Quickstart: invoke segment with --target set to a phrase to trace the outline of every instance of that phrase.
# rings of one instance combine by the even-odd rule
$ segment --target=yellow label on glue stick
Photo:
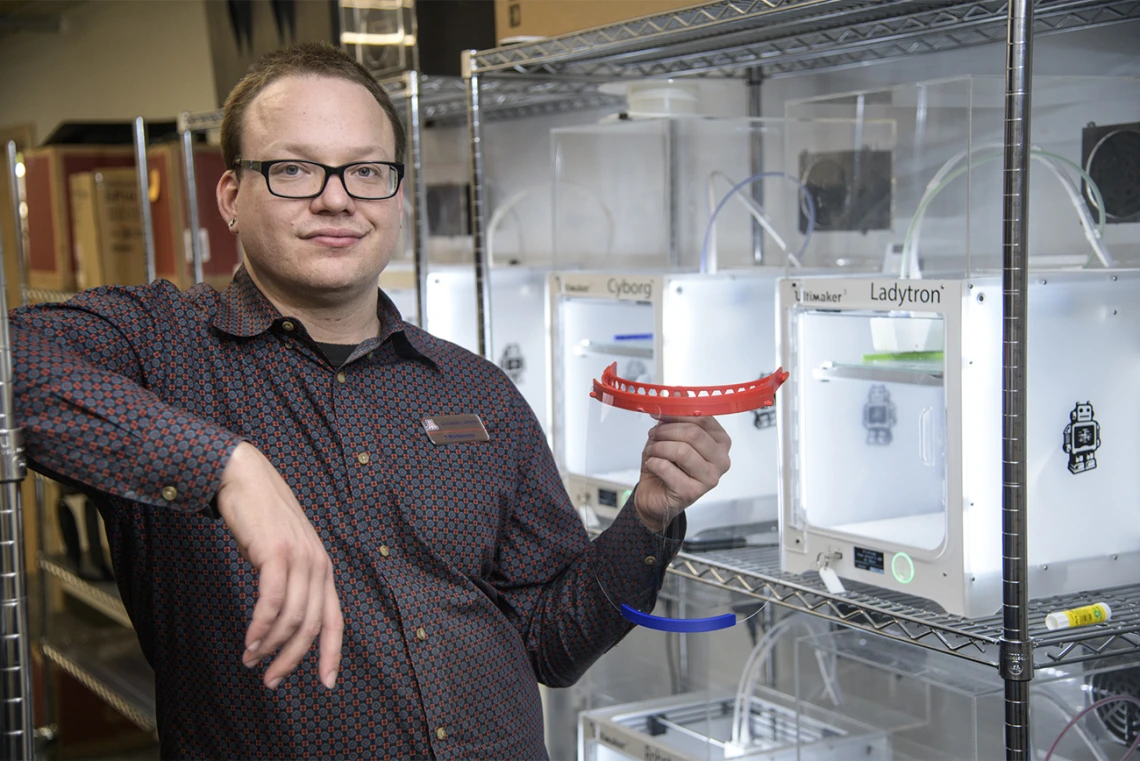
[[[1111,608],[1105,603],[1096,603],[1094,604],[1058,612],[1050,613],[1046,618],[1046,627],[1051,630],[1099,624],[1111,619]]]

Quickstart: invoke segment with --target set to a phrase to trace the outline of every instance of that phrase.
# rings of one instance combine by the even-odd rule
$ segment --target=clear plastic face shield
[[[572,481],[596,495],[595,508],[603,520],[614,520],[620,511],[637,511],[636,517],[654,528],[654,552],[646,557],[640,578],[615,578],[600,571],[598,579],[607,598],[632,624],[668,632],[693,633],[729,628],[759,612],[763,603],[692,580],[676,587],[676,592],[660,593],[668,563],[683,532],[682,551],[701,555],[715,562],[717,551],[772,547],[779,539],[770,502],[749,488],[749,462],[735,462],[718,483],[685,510],[682,524],[680,505],[700,491],[711,470],[717,440],[727,439],[730,422],[743,422],[750,426],[774,413],[774,393],[788,376],[782,369],[761,379],[725,386],[666,386],[653,383],[654,367],[630,350],[625,357],[597,370],[586,408],[586,435],[579,461],[572,464]],[[624,339],[631,349],[648,337],[632,336]],[[653,447],[654,462],[647,464],[647,446]],[[638,488],[636,508],[633,502],[634,487]]]

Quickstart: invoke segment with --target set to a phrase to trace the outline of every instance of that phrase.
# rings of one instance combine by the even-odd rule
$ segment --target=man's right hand
[[[273,690],[300,663],[319,634],[320,640],[319,672],[322,683],[331,690],[335,685],[341,658],[343,619],[333,579],[331,561],[319,537],[293,493],[266,457],[250,443],[243,442],[234,450],[223,474],[217,497],[218,510],[233,535],[242,554],[258,572],[258,598],[245,640],[244,665],[250,668],[280,649],[264,676],[264,684]]]

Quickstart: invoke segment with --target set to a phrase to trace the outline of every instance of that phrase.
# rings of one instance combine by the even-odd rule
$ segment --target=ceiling
[[[84,0],[0,0],[0,38],[21,32],[48,34],[59,32],[62,18],[65,13],[81,4]]]

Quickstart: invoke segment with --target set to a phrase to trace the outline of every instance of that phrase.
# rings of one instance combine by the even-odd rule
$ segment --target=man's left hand
[[[634,506],[642,523],[652,531],[662,532],[677,515],[718,484],[730,465],[729,453],[731,438],[714,417],[676,417],[662,416],[650,431],[642,456],[640,479],[634,494]]]

